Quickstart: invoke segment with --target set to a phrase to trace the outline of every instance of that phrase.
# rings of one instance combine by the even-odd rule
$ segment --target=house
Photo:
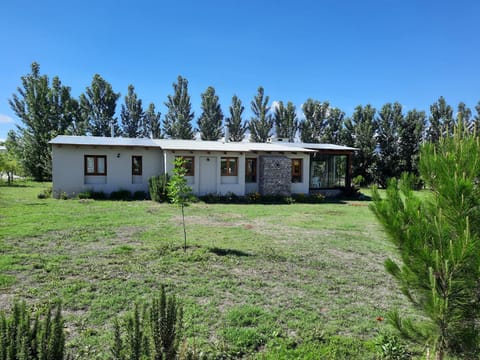
[[[138,139],[115,137],[67,136],[62,135],[51,140],[53,189],[55,193],[65,192],[70,195],[88,190],[109,193],[122,189],[137,191],[148,191],[148,179],[153,176],[172,172],[174,157],[183,157],[186,162],[187,173],[186,178],[194,193],[198,195],[234,193],[238,195],[244,195],[254,192],[265,194],[281,194],[321,192],[327,195],[335,195],[351,185],[351,159],[355,148],[328,144],[287,143],[281,142],[262,143],[159,139]]]

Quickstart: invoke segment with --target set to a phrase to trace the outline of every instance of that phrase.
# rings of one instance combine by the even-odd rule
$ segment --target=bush
[[[91,191],[88,190],[83,192],[78,193],[77,197],[79,198],[77,199],[90,199],[92,198],[92,194]]]
[[[117,200],[128,201],[132,200],[132,194],[129,190],[121,189],[122,190],[115,191],[110,194],[110,199],[113,200]]]
[[[91,194],[91,198],[95,200],[103,200],[107,199],[107,195],[102,191],[92,191]]]
[[[50,306],[45,314],[35,314],[32,318],[32,315],[24,303],[15,303],[9,316],[0,311],[0,355],[6,359],[29,359],[36,360],[40,359],[63,360],[65,351],[65,339],[63,319],[61,313],[61,306],[58,302],[53,310]],[[52,319],[52,310],[55,312]]]
[[[133,200],[146,200],[148,198],[148,194],[144,191],[135,191],[133,195]]]
[[[169,176],[170,175],[166,174],[162,175],[150,177],[148,181],[149,185],[149,189],[150,197],[153,201],[160,202],[166,202],[169,200],[167,192],[167,188],[169,180]]]
[[[52,197],[52,193],[53,191],[52,187],[49,187],[45,189],[40,193],[37,196],[38,199],[43,199],[50,198]]]
[[[145,305],[140,312],[140,304],[135,304],[134,310],[133,314],[130,314],[123,320],[123,327],[118,320],[114,324],[114,340],[111,348],[111,352],[115,360],[133,359],[175,359],[177,355],[178,351],[182,328],[182,309],[178,304],[175,297],[166,295],[164,287],[162,288],[159,296],[153,299],[152,303]]]

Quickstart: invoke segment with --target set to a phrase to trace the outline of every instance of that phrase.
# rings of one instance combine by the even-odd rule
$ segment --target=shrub
[[[132,199],[132,194],[129,190],[121,189],[122,190],[115,191],[110,194],[110,199],[113,200],[117,200],[128,201]]]
[[[0,354],[3,359],[27,359],[37,360],[42,359],[63,360],[65,351],[65,338],[63,322],[60,303],[56,304],[54,310],[50,306],[45,314],[35,314],[33,318],[24,301],[23,303],[14,303],[10,316],[0,311]],[[54,313],[52,318],[52,309]]]
[[[148,198],[148,194],[144,191],[135,191],[133,195],[133,200],[146,200]]]
[[[162,287],[159,296],[153,299],[152,303],[147,304],[143,307],[143,311],[140,311],[140,304],[135,304],[134,311],[125,318],[122,324],[117,320],[114,324],[114,340],[111,348],[111,352],[115,360],[133,359],[175,359],[177,355],[178,351],[182,328],[182,309],[178,304],[175,297],[166,295],[164,287]]]
[[[42,192],[37,195],[37,198],[42,199],[50,198],[52,197],[52,193],[53,191],[52,187],[45,188]]]
[[[78,193],[77,197],[80,199],[90,199],[92,198],[92,194],[91,191],[87,190],[86,191]]]
[[[160,202],[165,202],[169,200],[167,192],[167,187],[170,180],[169,175],[165,174],[166,175],[162,175],[150,177],[148,181],[149,185],[149,189],[150,197],[153,201]]]
[[[91,198],[95,200],[103,200],[107,199],[107,195],[102,191],[92,191],[91,194]]]

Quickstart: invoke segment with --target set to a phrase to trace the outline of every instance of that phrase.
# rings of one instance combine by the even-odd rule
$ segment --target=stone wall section
[[[259,191],[261,195],[276,195],[289,196],[291,193],[291,159],[284,156],[259,156]]]

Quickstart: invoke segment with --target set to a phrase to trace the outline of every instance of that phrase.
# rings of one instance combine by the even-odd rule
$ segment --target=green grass
[[[68,347],[83,359],[109,359],[109,344],[114,317],[132,309],[135,301],[152,297],[163,284],[181,300],[185,313],[186,336],[190,345],[215,356],[227,355],[248,358],[316,358],[343,359],[355,350],[366,359],[375,357],[374,342],[384,324],[375,320],[396,306],[409,313],[414,313],[383,267],[384,260],[396,254],[364,201],[317,204],[263,205],[194,204],[186,209],[188,250],[184,253],[180,211],[178,207],[146,201],[107,201],[38,199],[36,195],[51,184],[26,183],[11,187],[0,186],[0,309],[9,309],[14,299],[24,299],[32,305],[41,306],[57,297],[62,297],[68,332]]]

